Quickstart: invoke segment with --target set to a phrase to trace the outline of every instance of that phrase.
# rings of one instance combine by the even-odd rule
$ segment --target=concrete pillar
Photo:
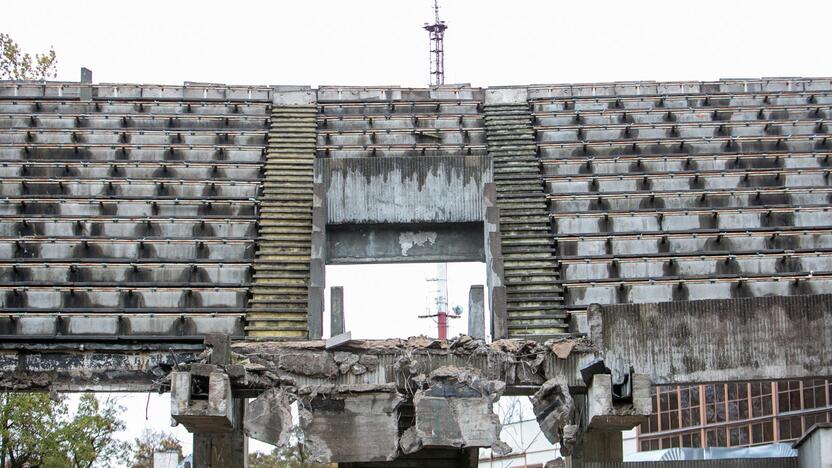
[[[485,339],[484,311],[484,289],[482,285],[472,285],[469,291],[468,320],[468,335],[477,339]]]
[[[344,304],[343,287],[337,286],[330,288],[330,336],[335,336],[345,332],[344,309]]]
[[[486,272],[486,277],[491,313],[491,333],[494,340],[508,337],[508,325],[507,308],[505,287],[503,281],[504,275],[501,239],[499,228],[499,212],[497,206],[496,183],[490,182],[485,184],[484,193],[484,224]]]
[[[245,399],[234,398],[231,410],[234,414],[232,418],[235,422],[232,432],[212,433],[193,433],[193,468],[239,468],[248,466],[248,454],[247,439],[244,433],[242,424],[244,415]]]
[[[82,100],[86,100],[88,101],[92,99],[92,70],[82,67],[80,71],[80,75],[79,98]]]
[[[326,256],[326,211],[325,207],[326,193],[325,183],[316,182],[314,186],[311,247],[310,276],[310,281],[308,293],[308,339],[321,339],[323,335],[323,318]]]
[[[567,466],[574,468],[578,468],[582,467],[584,463],[601,462],[623,462],[623,441],[621,431],[613,431],[595,430],[591,429],[584,433],[581,446],[576,453],[569,457],[569,462]]]

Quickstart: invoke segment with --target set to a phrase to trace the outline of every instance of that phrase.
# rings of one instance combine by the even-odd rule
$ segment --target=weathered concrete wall
[[[768,297],[722,300],[691,301],[603,306],[593,305],[589,310],[590,336],[594,344],[602,349],[606,366],[613,370],[613,376],[626,374],[632,366],[636,373],[646,374],[657,384],[812,377],[832,375],[832,295]]]
[[[483,216],[483,184],[490,181],[490,159],[480,156],[448,157],[392,158],[345,158],[339,159],[319,158],[315,164],[316,180],[325,183],[327,191],[328,224],[379,223],[448,223],[481,221]]]

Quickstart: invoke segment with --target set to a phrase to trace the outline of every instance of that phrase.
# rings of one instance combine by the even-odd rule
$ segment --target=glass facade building
[[[795,441],[815,423],[832,421],[832,378],[765,382],[739,382],[682,386],[656,386],[652,398],[653,411],[647,422],[638,427],[638,450],[645,451],[677,447],[737,447]]]

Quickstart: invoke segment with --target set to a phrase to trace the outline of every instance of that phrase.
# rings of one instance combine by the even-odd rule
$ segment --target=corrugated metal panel
[[[791,457],[789,458],[762,458],[740,459],[712,460],[659,461],[641,462],[598,462],[584,463],[578,466],[582,468],[790,468],[799,466],[797,457]]]
[[[368,223],[415,223],[474,222],[483,220],[483,185],[491,180],[490,159],[479,156],[456,157],[317,159],[316,164],[316,179],[326,184],[328,223],[333,224]]]

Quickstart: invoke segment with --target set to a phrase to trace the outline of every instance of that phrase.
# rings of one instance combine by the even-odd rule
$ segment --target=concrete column
[[[324,183],[316,182],[314,186],[311,247],[310,276],[310,281],[308,293],[308,339],[321,339],[323,334],[323,318],[326,256],[326,207],[326,189]]]
[[[247,439],[243,431],[242,423],[244,414],[245,400],[240,398],[234,398],[232,405],[233,419],[235,423],[232,432],[216,433],[193,433],[193,454],[194,468],[239,468],[248,466],[248,454]]]
[[[494,340],[508,337],[508,325],[507,308],[505,287],[503,282],[504,274],[500,232],[499,231],[499,213],[496,202],[496,183],[490,182],[485,184],[484,195],[485,212],[484,233],[486,269],[486,277],[491,313],[491,333]]]
[[[584,463],[601,462],[623,462],[623,441],[621,431],[613,431],[593,430],[591,429],[584,433],[581,446],[579,452],[569,457],[570,461],[568,465],[572,468],[578,468],[582,467]]]
[[[484,289],[482,285],[472,285],[469,291],[468,320],[468,335],[477,339],[485,339],[484,313]]]
[[[344,309],[344,304],[343,287],[337,286],[330,288],[330,336],[335,336],[345,332]]]
[[[79,99],[88,101],[92,99],[92,70],[82,67],[80,71]]]

